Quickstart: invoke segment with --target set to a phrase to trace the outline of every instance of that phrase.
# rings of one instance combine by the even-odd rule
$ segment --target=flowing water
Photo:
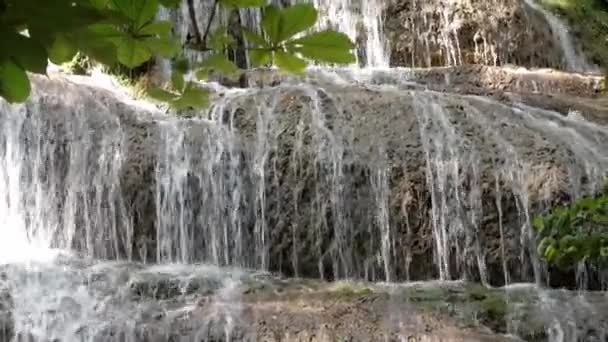
[[[601,189],[608,169],[608,129],[577,117],[485,97],[433,92],[418,84],[407,68],[386,71],[312,69],[307,79],[282,79],[279,85],[235,90],[221,88],[210,109],[198,118],[180,119],[121,102],[102,90],[66,82],[37,80],[33,98],[26,105],[0,105],[0,341],[253,341],[242,296],[275,281],[266,271],[330,280],[355,279],[386,283],[373,285],[392,289],[420,284],[399,282],[438,279],[422,286],[449,286],[451,280],[472,280],[499,286],[510,304],[504,333],[520,334],[531,317],[518,317],[522,287],[534,296],[535,314],[548,341],[605,341],[608,337],[605,294],[546,290],[529,283],[548,282],[548,271],[535,255],[531,217],[551,205],[556,197],[576,198]],[[323,16],[319,25],[337,27],[355,38],[364,22],[364,52],[359,54],[362,65],[388,66],[381,26],[381,7],[375,2],[330,1],[317,3]],[[576,277],[581,290],[599,278],[600,288],[608,288],[608,275],[582,266]],[[411,318],[400,309],[388,307],[395,327]],[[185,5],[179,13],[160,13],[179,21],[190,16]],[[178,25],[182,36],[188,36],[187,24]],[[247,12],[253,22],[259,14]]]
[[[525,0],[526,4],[543,15],[546,19],[551,28],[553,38],[558,46],[560,46],[564,56],[566,70],[574,72],[579,72],[584,73],[588,72],[595,73],[600,72],[599,68],[589,63],[584,55],[575,44],[567,26],[563,21],[554,14],[545,9],[535,0]]]

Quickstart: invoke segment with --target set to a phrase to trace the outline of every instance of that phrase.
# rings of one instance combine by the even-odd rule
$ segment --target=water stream
[[[546,19],[551,28],[553,38],[558,46],[560,46],[564,56],[566,70],[568,71],[586,73],[595,73],[600,72],[598,67],[590,63],[576,45],[572,37],[566,24],[554,14],[544,8],[535,0],[524,0],[526,4],[543,15]]]

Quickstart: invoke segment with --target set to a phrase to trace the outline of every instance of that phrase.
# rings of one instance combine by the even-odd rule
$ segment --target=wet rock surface
[[[449,1],[391,0],[386,11],[385,29],[391,43],[391,66],[438,66],[472,64],[499,65],[513,64],[532,67],[566,68],[563,53],[553,37],[553,33],[544,16],[531,8],[522,0],[465,0]]]

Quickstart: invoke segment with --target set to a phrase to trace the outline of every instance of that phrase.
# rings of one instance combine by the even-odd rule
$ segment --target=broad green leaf
[[[71,61],[77,52],[77,48],[73,44],[65,35],[61,34],[57,34],[53,43],[48,52],[49,54],[49,58],[52,62],[56,64],[60,64],[65,63]]]
[[[200,81],[203,81],[208,79],[210,75],[210,70],[205,68],[201,68],[197,70],[196,69],[195,75],[196,79]]]
[[[107,7],[110,1],[111,0],[89,0],[92,6],[98,9],[103,9]]]
[[[8,40],[7,43],[10,44],[10,53],[17,63],[26,70],[29,71],[41,74],[46,74],[46,71],[48,63],[48,56],[45,48],[37,41],[19,34],[15,34],[12,38],[4,37],[3,38]]]
[[[47,58],[46,48],[37,40],[15,32],[6,27],[2,28],[0,25],[0,60],[3,60],[11,58],[24,69],[38,73],[46,74]]]
[[[174,70],[183,74],[186,74],[190,68],[189,63],[187,59],[182,57],[173,62],[173,68]]]
[[[220,4],[226,7],[233,8],[238,8],[259,7],[263,6],[266,4],[266,0],[220,0]]]
[[[254,67],[259,67],[264,66],[272,62],[272,52],[269,50],[249,50],[248,53],[251,65]]]
[[[25,70],[16,64],[11,60],[6,60],[0,64],[0,96],[4,97],[9,103],[23,102],[28,98],[31,91],[30,83]]]
[[[179,42],[175,39],[168,37],[162,37],[158,38],[147,38],[143,40],[143,44],[148,48],[150,52],[153,52],[163,57],[168,58],[174,57],[181,49]]]
[[[171,34],[172,23],[168,21],[154,21],[147,24],[141,28],[138,32],[139,35],[151,35],[166,36]]]
[[[181,93],[184,91],[185,85],[184,74],[176,70],[174,70],[171,77],[172,81],[173,88],[174,88]]]
[[[137,30],[145,25],[145,24],[154,19],[158,11],[159,4],[157,0],[111,0],[111,3],[116,10],[131,20]]]
[[[150,98],[163,102],[169,102],[174,100],[178,98],[178,95],[172,93],[167,91],[160,88],[152,88],[147,90],[147,94]]]
[[[293,40],[287,43],[288,50],[301,53],[304,57],[323,62],[342,64],[347,64],[355,62],[356,58],[352,52],[354,45],[350,39],[345,34],[330,30],[326,30],[308,35],[298,39]]]
[[[262,21],[262,26],[265,32],[273,43],[279,43],[280,31],[281,14],[280,9],[274,5],[270,5],[265,7],[263,16]]]
[[[312,27],[317,20],[317,11],[312,4],[299,3],[289,7],[283,10],[281,14],[279,41],[283,41],[292,37],[298,33],[302,32]]]
[[[114,65],[117,61],[117,49],[115,45],[111,43],[102,41],[92,41],[87,45],[80,45],[79,48],[84,54],[101,63],[107,65]]]
[[[52,33],[61,32],[73,32],[87,26],[108,18],[108,13],[99,10],[92,6],[89,1],[50,0],[46,1],[40,0],[13,0],[11,5],[12,13],[21,20],[24,20],[28,29],[35,27],[34,30]]]
[[[170,103],[175,109],[179,110],[191,108],[200,109],[207,107],[209,104],[209,91],[205,89],[199,87],[193,82],[188,82],[183,94],[181,97],[175,100]]]
[[[274,60],[276,65],[280,68],[286,71],[294,73],[302,73],[305,69],[307,65],[306,61],[292,54],[282,51],[276,51],[274,55]]]
[[[248,30],[247,29],[243,29],[242,31],[244,36],[247,40],[249,42],[255,47],[268,47],[270,46],[263,37],[256,33]]]
[[[141,65],[146,62],[152,57],[152,53],[145,43],[134,38],[128,37],[129,38],[122,39],[117,48],[117,57],[119,62],[124,65],[130,68],[134,68]]]
[[[108,24],[97,24],[87,27],[84,31],[79,32],[75,35],[78,44],[89,45],[106,45],[101,42],[105,43],[110,42],[116,44],[120,43],[122,40],[128,37],[125,33],[118,30],[115,26]]]
[[[227,33],[227,27],[220,27],[209,34],[208,43],[209,47],[217,51],[222,51],[225,47],[234,43],[234,38]]]
[[[202,70],[210,71],[213,70],[219,72],[224,75],[229,76],[234,74],[238,72],[238,67],[223,54],[214,54],[201,63],[199,67]]]

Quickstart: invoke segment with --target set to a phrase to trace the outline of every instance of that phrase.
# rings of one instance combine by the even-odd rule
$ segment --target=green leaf
[[[200,88],[193,82],[188,82],[183,94],[181,97],[171,102],[172,107],[178,110],[189,109],[187,108],[201,109],[207,107],[209,104],[209,91],[205,89]]]
[[[347,35],[331,30],[326,30],[308,35],[298,39],[293,40],[287,43],[287,46],[290,51],[301,53],[304,57],[323,62],[342,64],[347,64],[355,62],[356,58],[352,52],[354,45]]]
[[[535,229],[539,231],[542,231],[544,227],[544,220],[542,216],[538,216],[533,220],[532,224]]]
[[[174,70],[171,77],[172,81],[172,84],[175,89],[180,92],[180,93],[184,91],[185,85],[184,74],[176,70]]]
[[[181,49],[179,42],[175,39],[168,37],[163,37],[159,38],[146,38],[143,42],[150,52],[153,52],[163,57],[168,58],[174,57]]]
[[[10,60],[5,60],[0,66],[0,95],[6,99],[9,103],[23,102],[28,98],[31,91],[30,82],[24,69]]]
[[[253,46],[254,47],[269,47],[270,45],[263,37],[258,34],[253,32],[246,29],[242,30],[244,36],[250,44],[251,42]]]
[[[296,34],[311,28],[317,22],[317,11],[312,4],[299,3],[289,7],[283,10],[281,14],[280,29],[278,40],[281,41],[291,38]]]
[[[167,91],[160,88],[152,88],[147,90],[147,94],[150,98],[163,102],[169,102],[174,100],[178,98],[178,96],[177,95]]]
[[[117,50],[115,45],[108,42],[99,41],[97,42],[91,42],[87,45],[81,45],[80,49],[84,54],[101,63],[107,65],[112,65],[116,63],[117,59]]]
[[[111,3],[116,10],[131,20],[137,30],[142,27],[148,22],[153,20],[157,14],[159,5],[158,0],[111,0]]]
[[[225,47],[230,45],[234,43],[234,38],[227,33],[227,27],[220,27],[209,34],[208,41],[209,47],[215,50],[220,51],[224,49]]]
[[[232,8],[240,8],[259,7],[263,6],[266,4],[266,0],[220,0],[220,4],[227,7]]]
[[[252,50],[248,51],[249,56],[251,65],[254,67],[259,67],[264,66],[272,62],[272,52],[269,50]]]
[[[188,71],[190,67],[189,65],[189,61],[185,58],[182,57],[173,62],[173,66],[174,70],[183,74],[186,74]]]
[[[214,54],[208,58],[200,64],[200,70],[196,72],[199,79],[204,79],[207,77],[199,77],[207,74],[211,71],[216,71],[224,75],[229,76],[236,74],[239,70],[237,66],[225,56],[222,54]]]
[[[127,67],[132,68],[139,66],[144,63],[148,61],[152,56],[151,52],[144,42],[138,40],[130,37],[127,37],[121,41],[117,48],[117,57],[119,62]]]
[[[95,8],[99,9],[103,9],[107,7],[110,1],[111,0],[90,0],[91,5]]]
[[[273,43],[279,43],[280,31],[281,13],[278,7],[274,5],[270,5],[265,7],[263,16],[261,24],[265,32]]]
[[[46,74],[46,70],[48,63],[47,53],[45,48],[39,41],[17,33],[6,30],[0,30],[0,58],[6,59],[12,57],[15,62],[21,66],[25,70],[41,74]]]
[[[13,19],[24,20],[28,30],[33,28],[35,31],[52,33],[63,32],[74,32],[87,26],[103,20],[107,20],[111,15],[92,6],[89,1],[50,0],[46,1],[38,0],[11,0],[11,5]]]
[[[307,65],[306,61],[292,54],[282,51],[276,51],[274,55],[275,64],[280,68],[286,71],[294,73],[302,73],[305,69]]]
[[[172,27],[172,23],[168,21],[154,21],[147,24],[141,28],[138,32],[139,35],[151,35],[166,36],[171,34]]]
[[[537,251],[538,255],[543,256],[544,256],[546,250],[551,244],[551,239],[549,238],[545,238],[541,240],[537,247]]]
[[[547,261],[551,261],[556,257],[558,252],[556,248],[553,245],[549,245],[545,251],[544,256]]]
[[[48,52],[49,54],[49,58],[52,62],[56,64],[60,64],[65,63],[71,61],[77,52],[77,48],[73,44],[66,36],[62,34],[57,34],[54,41]]]

